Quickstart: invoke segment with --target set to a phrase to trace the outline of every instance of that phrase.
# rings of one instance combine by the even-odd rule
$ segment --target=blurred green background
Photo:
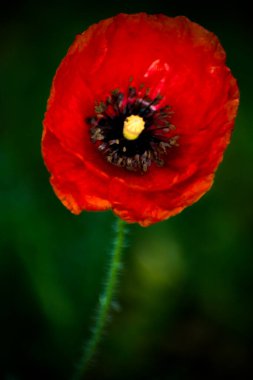
[[[79,356],[82,342],[89,337],[92,320],[103,281],[113,234],[112,224],[114,220],[112,213],[85,213],[77,217],[69,213],[56,198],[48,182],[48,174],[41,159],[40,144],[43,116],[52,78],[58,65],[75,36],[91,24],[120,12],[164,13],[171,16],[182,14],[201,24],[218,35],[227,52],[229,65],[239,82],[241,93],[241,104],[231,144],[219,169],[213,189],[196,204],[174,218],[145,229],[135,225],[129,227],[128,246],[124,253],[124,268],[121,275],[118,296],[120,308],[112,312],[112,321],[108,326],[96,360],[90,370],[89,379],[136,379],[169,380],[246,378],[247,371],[252,372],[253,312],[252,240],[253,214],[253,187],[252,164],[253,160],[252,95],[253,84],[252,67],[253,50],[252,41],[253,34],[250,12],[242,2],[238,5],[209,2],[153,1],[131,0],[127,1],[81,2],[63,0],[58,2],[5,1],[1,7],[0,42],[0,142],[1,194],[0,289],[1,293],[0,330],[0,379],[8,380],[43,379],[69,379]]]

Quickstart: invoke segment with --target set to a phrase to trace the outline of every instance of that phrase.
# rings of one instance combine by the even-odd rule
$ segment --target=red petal
[[[185,208],[195,202],[209,190],[213,182],[213,174],[206,177],[196,178],[195,181],[187,181],[181,184],[181,186],[171,188],[170,190],[164,191],[145,192],[134,189],[127,188],[124,183],[117,179],[114,179],[111,184],[110,191],[112,198],[113,211],[123,219],[130,223],[137,222],[142,226],[146,226],[161,221],[177,214]],[[127,203],[128,207],[124,207]]]
[[[44,159],[47,167],[51,174],[50,180],[56,194],[62,202],[69,210],[75,214],[79,214],[83,209],[90,210],[106,210],[112,206],[108,200],[108,178],[102,178],[89,170],[82,160],[71,153],[67,152],[56,137],[47,128],[44,132],[42,142]]]
[[[210,188],[215,171],[223,156],[224,151],[230,139],[239,101],[239,93],[237,84],[230,71],[225,64],[225,53],[216,36],[184,17],[171,18],[161,15],[150,16],[143,13],[133,15],[121,14],[92,26],[88,30],[77,37],[57,71],[53,84],[44,121],[45,133],[42,144],[45,160],[52,177],[51,181],[58,196],[74,213],[84,209],[106,209],[112,204],[116,213],[127,220],[146,225],[173,215],[195,201]],[[161,90],[163,97],[162,104],[171,105],[175,113],[171,121],[176,127],[175,133],[179,136],[179,147],[173,147],[167,154],[165,167],[160,168],[153,164],[147,174],[143,175],[116,167],[107,162],[90,140],[89,127],[85,120],[94,114],[94,101],[104,101],[113,89],[118,88],[125,92],[133,76],[133,85],[138,87],[143,83],[150,88],[153,97]]]

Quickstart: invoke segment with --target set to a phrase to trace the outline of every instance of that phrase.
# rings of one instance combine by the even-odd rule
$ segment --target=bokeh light
[[[252,365],[253,318],[252,277],[253,184],[252,167],[253,158],[252,95],[253,82],[252,67],[253,54],[252,39],[253,33],[250,13],[242,1],[239,5],[199,2],[131,0],[126,2],[109,0],[105,2],[50,1],[34,2],[26,0],[22,2],[5,2],[0,18],[0,79],[0,162],[1,174],[0,181],[1,201],[0,278],[1,300],[0,327],[1,331],[0,378],[5,380],[50,379],[69,379],[79,356],[82,343],[89,335],[95,308],[103,284],[113,232],[112,225],[115,217],[110,212],[96,213],[84,213],[78,217],[70,214],[53,194],[40,153],[42,122],[52,78],[59,63],[76,35],[95,22],[121,12],[132,13],[143,11],[150,13],[164,13],[170,16],[184,15],[217,34],[227,53],[229,66],[238,80],[241,93],[241,102],[232,141],[219,168],[213,189],[196,204],[175,217],[148,228],[133,225],[129,226],[128,245],[123,256],[124,265],[118,288],[118,303],[114,308],[95,362],[90,369],[90,378],[107,380],[126,379],[216,379],[245,378]]]

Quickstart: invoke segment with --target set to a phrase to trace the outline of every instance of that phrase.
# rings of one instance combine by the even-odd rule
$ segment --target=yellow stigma
[[[141,117],[137,115],[132,115],[128,117],[127,117],[125,121],[124,120],[123,132],[123,136],[128,140],[133,140],[137,139],[145,127],[145,123],[142,117]]]

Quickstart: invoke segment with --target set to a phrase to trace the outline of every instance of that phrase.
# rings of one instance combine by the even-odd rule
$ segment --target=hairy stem
[[[116,235],[113,247],[111,252],[111,256],[107,274],[104,287],[100,297],[95,320],[95,324],[92,331],[92,334],[89,341],[85,344],[81,358],[75,374],[72,380],[78,380],[82,379],[89,365],[95,354],[100,341],[103,334],[104,328],[107,322],[114,294],[117,281],[118,274],[121,266],[121,256],[122,250],[124,246],[125,234],[125,222],[118,218],[116,224]]]

